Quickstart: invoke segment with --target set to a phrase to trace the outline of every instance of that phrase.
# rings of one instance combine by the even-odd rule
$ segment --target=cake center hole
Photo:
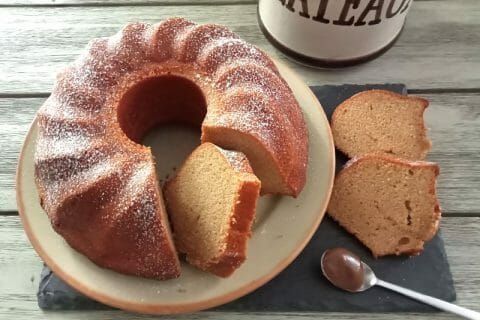
[[[117,111],[117,117],[121,128],[128,138],[137,143],[150,146],[156,159],[158,178],[163,182],[174,173],[175,169],[179,167],[196,146],[200,145],[200,127],[206,113],[206,100],[200,88],[193,82],[183,77],[171,75],[166,75],[157,77],[149,78],[138,83],[128,90],[121,99]]]
[[[137,143],[141,143],[142,139],[149,130],[159,125],[172,123],[188,125],[193,127],[199,129],[206,113],[206,100],[200,88],[193,82],[183,77],[171,75],[165,75],[146,79],[138,83],[128,90],[121,99],[117,111],[117,115],[120,126],[126,135],[132,140]]]

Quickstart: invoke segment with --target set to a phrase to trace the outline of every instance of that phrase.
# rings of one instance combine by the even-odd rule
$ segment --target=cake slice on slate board
[[[372,251],[375,257],[393,254],[419,254],[423,249],[424,243],[432,238],[437,231],[441,214],[436,195],[436,178],[439,173],[439,168],[436,164],[427,162],[413,162],[387,156],[373,155],[366,155],[348,162],[342,171],[336,177],[328,210],[331,217],[336,220],[348,231],[353,234]]]
[[[423,160],[431,147],[431,143],[427,136],[423,118],[424,111],[428,105],[428,101],[418,97],[410,97],[384,90],[368,90],[359,93],[346,100],[338,106],[333,114],[331,124],[336,147],[352,158],[368,153],[385,154],[412,160]]]
[[[246,259],[246,247],[254,217],[261,184],[254,174],[246,157],[243,153],[224,150],[210,143],[204,143],[197,148],[187,159],[175,177],[166,183],[165,190],[166,203],[173,227],[175,243],[179,252],[186,254],[187,261],[201,269],[223,277],[231,275]]]

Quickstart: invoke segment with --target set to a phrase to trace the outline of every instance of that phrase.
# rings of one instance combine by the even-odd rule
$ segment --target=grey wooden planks
[[[155,319],[159,317],[148,317],[116,311],[107,311],[43,312],[38,309],[35,293],[37,289],[41,267],[41,262],[25,236],[19,217],[15,216],[0,216],[0,244],[0,287],[0,318],[9,319],[13,313],[16,319],[113,319]],[[478,287],[480,280],[480,259],[475,258],[480,256],[480,217],[448,217],[441,220],[441,225],[446,248],[455,282],[458,298],[457,303],[470,308],[478,308],[478,302],[480,298]],[[341,320],[360,319],[382,319],[401,320],[414,314],[388,314],[308,313],[237,313],[204,312],[193,315],[197,319],[249,319],[254,318],[279,320],[296,319],[337,319]],[[435,314],[428,313],[416,315],[415,319],[455,319],[452,315],[444,314]],[[192,314],[168,318],[190,319]]]
[[[107,0],[3,0],[0,5],[7,6],[67,6],[65,5],[74,6],[110,6],[135,5],[139,6],[154,5],[172,6],[173,5],[197,5],[201,4],[206,5],[215,5],[220,3],[237,4],[254,4],[258,2],[255,0],[111,0],[113,1]]]
[[[0,18],[3,22],[0,43],[3,54],[0,64],[0,94],[20,94],[50,91],[55,72],[71,62],[91,38],[111,35],[129,21],[139,21],[156,22],[172,15],[185,16],[199,23],[214,22],[229,26],[247,40],[261,47],[296,70],[311,85],[351,83],[383,83],[387,82],[404,83],[410,88],[421,89],[449,89],[462,88],[479,89],[480,51],[480,10],[477,0],[458,1],[438,0],[434,1],[416,1],[413,5],[404,32],[395,46],[383,56],[367,64],[340,70],[315,70],[292,63],[278,52],[267,42],[257,26],[256,4],[230,5],[222,2],[221,9],[203,5],[151,6],[33,7],[22,7],[0,8]],[[214,10],[221,10],[222,14],[213,16]]]

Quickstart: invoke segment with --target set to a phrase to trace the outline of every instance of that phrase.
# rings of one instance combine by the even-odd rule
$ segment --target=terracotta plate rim
[[[320,211],[317,215],[317,219],[312,225],[300,245],[279,263],[267,274],[237,289],[225,294],[209,299],[187,304],[154,304],[134,303],[120,299],[115,298],[98,292],[79,282],[72,276],[63,271],[61,267],[43,250],[39,239],[34,237],[29,223],[25,213],[25,208],[22,198],[22,185],[21,181],[22,169],[21,165],[24,161],[25,150],[27,143],[31,138],[33,129],[36,124],[36,117],[32,122],[22,147],[17,165],[16,176],[16,190],[17,208],[25,231],[32,245],[40,257],[50,268],[59,277],[68,284],[83,294],[104,304],[124,310],[129,311],[147,314],[157,314],[155,315],[186,313],[207,309],[227,303],[243,296],[253,291],[268,282],[282,271],[298,256],[308,243],[317,229],[325,214],[332,190],[335,173],[335,157],[333,137],[329,125],[327,129],[328,137],[330,167],[325,169],[329,170],[329,183],[325,201]],[[309,93],[312,97],[312,101],[321,112],[323,119],[322,123],[329,124],[328,120],[320,103],[311,90],[296,73],[283,64],[275,60],[275,63],[283,69],[288,71],[290,77],[306,86]]]

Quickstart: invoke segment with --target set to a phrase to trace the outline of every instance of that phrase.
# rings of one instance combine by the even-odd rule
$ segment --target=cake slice
[[[254,174],[244,154],[239,152],[224,150],[210,143],[204,143],[199,146],[187,159],[174,178],[167,182],[164,189],[166,204],[173,230],[175,243],[178,251],[186,254],[186,260],[193,265],[201,269],[222,277],[226,277],[232,274],[246,259],[246,250],[261,185],[259,180]]]
[[[371,250],[374,256],[394,255],[407,254],[412,255],[419,254],[423,249],[424,243],[432,238],[437,231],[441,214],[436,195],[436,179],[439,173],[439,168],[436,164],[427,162],[413,162],[388,156],[366,155],[357,159],[351,160],[336,177],[332,194],[328,209],[329,215],[348,231],[354,235]]]
[[[335,110],[332,116],[331,126],[336,147],[346,154],[351,158],[361,156],[367,153],[384,154],[390,155],[411,160],[423,160],[431,147],[431,143],[427,136],[423,118],[424,112],[428,105],[428,101],[422,98],[405,96],[393,92],[382,90],[370,90],[358,93],[340,104]]]

